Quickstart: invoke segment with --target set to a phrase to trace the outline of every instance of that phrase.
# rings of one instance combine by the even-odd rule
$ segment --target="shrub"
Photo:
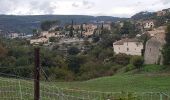
[[[145,65],[143,69],[144,72],[158,72],[163,70],[167,67],[164,66],[158,65]]]
[[[143,57],[139,56],[133,56],[131,59],[131,64],[133,65],[138,69],[139,69],[143,66],[144,62],[144,61]]]
[[[0,58],[5,57],[6,53],[7,55],[7,50],[0,44]]]
[[[75,55],[79,53],[81,51],[76,47],[71,47],[68,49],[68,53],[71,55]]]
[[[49,42],[56,42],[56,38],[54,37],[50,37],[49,40]]]
[[[130,60],[130,56],[125,54],[117,54],[116,56],[115,54],[114,61],[116,64],[124,65],[124,66],[128,65]]]
[[[129,63],[126,67],[125,72],[127,72],[132,70],[136,67],[134,65],[130,64]]]
[[[61,80],[70,81],[74,80],[74,76],[72,72],[67,70],[67,69],[55,67],[51,67],[50,69],[49,67],[49,76],[50,80]]]

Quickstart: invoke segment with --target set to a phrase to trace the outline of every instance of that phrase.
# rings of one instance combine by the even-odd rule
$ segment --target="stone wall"
[[[161,64],[162,66],[163,61],[162,52],[162,48],[165,43],[164,40],[161,40],[155,37],[152,37],[151,39],[147,41],[146,45],[144,58],[145,62],[145,64]]]

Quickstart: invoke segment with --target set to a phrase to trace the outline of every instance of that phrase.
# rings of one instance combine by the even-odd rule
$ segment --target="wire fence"
[[[159,92],[155,93],[155,92],[134,93],[118,92],[106,92],[94,91],[90,91],[74,89],[59,88],[54,85],[50,85],[45,83],[41,83],[40,86],[40,100],[170,100],[170,96],[168,94]],[[0,100],[33,100],[34,98],[34,84],[32,80],[25,80],[9,78],[2,78],[1,76],[0,81]]]

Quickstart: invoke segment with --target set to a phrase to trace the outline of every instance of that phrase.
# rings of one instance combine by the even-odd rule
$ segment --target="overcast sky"
[[[143,11],[157,11],[166,8],[170,8],[170,0],[0,0],[0,14],[17,15],[41,15],[48,14],[67,15],[82,15],[105,16],[127,17],[129,17],[138,12]]]

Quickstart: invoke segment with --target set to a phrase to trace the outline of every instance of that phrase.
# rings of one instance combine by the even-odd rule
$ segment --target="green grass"
[[[150,74],[146,75],[142,74],[138,74],[133,75],[117,75],[108,77],[104,77],[86,81],[80,82],[41,82],[41,92],[42,100],[59,100],[64,97],[67,100],[67,99],[72,100],[81,100],[74,97],[85,97],[91,98],[88,100],[106,100],[104,99],[98,99],[100,98],[106,98],[111,95],[113,95],[113,94],[109,94],[105,93],[105,95],[103,92],[122,92],[120,91],[129,92],[136,92],[140,94],[140,93],[145,92],[163,92],[169,94],[170,92],[170,76],[168,75],[160,75]],[[3,97],[12,97],[16,99],[21,97],[21,93],[23,98],[28,98],[25,100],[32,100],[33,98],[33,81],[30,81],[20,80],[20,86],[19,84],[19,80],[15,79],[5,78],[0,78],[0,99],[4,100],[3,99]],[[150,100],[151,94],[145,94],[146,100]],[[158,98],[160,97],[160,94],[154,94],[153,97]],[[73,97],[62,96],[62,92],[64,95],[68,95],[75,96]],[[11,91],[11,92],[3,93],[2,90],[7,91]],[[91,91],[100,91],[103,93],[93,92]],[[118,93],[119,94],[114,94],[120,96],[120,94]],[[18,91],[16,92],[12,92],[13,91]],[[160,100],[158,99],[153,99],[156,100]],[[86,91],[81,91],[84,90]],[[94,98],[96,99],[91,99]]]
[[[165,71],[165,68],[167,67],[160,65],[144,65],[143,69],[141,70],[144,72],[153,72],[151,73],[155,72],[158,72]]]
[[[166,75],[145,75],[141,74],[143,75],[119,75],[108,77],[99,78],[87,81],[81,82],[57,82],[52,84],[54,84],[58,87],[67,88],[80,89],[94,91],[99,91],[116,92],[124,91],[127,92],[170,92],[170,76]]]

